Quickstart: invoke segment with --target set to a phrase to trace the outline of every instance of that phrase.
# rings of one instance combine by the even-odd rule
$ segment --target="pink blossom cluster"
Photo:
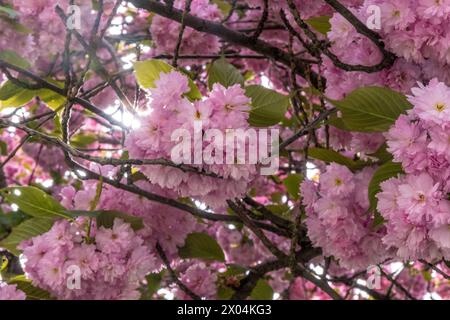
[[[210,300],[217,298],[217,269],[212,265],[208,265],[202,262],[191,263],[189,266],[183,266],[186,268],[180,273],[179,277],[180,281],[192,292],[204,299]],[[186,300],[191,300],[192,298],[184,291],[177,286],[175,290],[175,295],[177,299]]]
[[[50,175],[39,166],[38,167],[37,158],[33,158],[22,149],[19,149],[12,160],[5,163],[3,170],[5,174],[6,182],[9,184],[28,184],[30,179],[30,174],[34,168],[35,176],[34,181],[43,181],[51,177]],[[0,160],[3,161],[11,154],[23,138],[24,136],[23,132],[12,130],[2,129],[4,130],[0,130],[0,141],[4,142],[7,146],[5,155],[0,155]]]
[[[450,191],[450,88],[434,79],[427,86],[421,85],[412,89],[412,95],[408,97],[413,106],[407,115],[401,115],[386,135],[388,147],[388,151],[392,153],[396,162],[400,162],[406,174],[387,180],[381,184],[382,191],[377,196],[379,200],[378,209],[387,221],[387,234],[383,240],[385,244],[396,249],[398,256],[402,259],[423,259],[430,261],[444,257],[450,259],[450,202],[448,198]]]
[[[372,21],[378,7],[381,14],[379,28],[375,31],[379,32],[388,49],[399,57],[391,68],[375,73],[351,72],[352,76],[348,76],[348,72],[336,67],[330,59],[324,57],[325,70],[324,75],[327,79],[327,95],[337,99],[342,98],[347,93],[359,87],[371,85],[387,86],[395,90],[407,93],[417,80],[427,80],[436,77],[445,82],[450,83],[449,71],[450,67],[448,39],[448,26],[450,22],[449,5],[447,1],[409,0],[394,1],[366,0],[362,6],[351,9],[361,21],[377,23],[377,21]],[[332,50],[343,62],[353,65],[359,64],[369,66],[377,65],[383,59],[380,51],[371,40],[357,32],[355,28],[339,13],[335,13],[330,21],[332,28],[328,35],[329,40],[333,43]]]
[[[7,0],[7,2],[18,14],[11,23],[4,22],[0,18],[0,24],[6,28],[0,28],[0,35],[5,32],[5,36],[0,36],[0,50],[4,48],[16,51],[20,55],[24,57],[33,64],[36,70],[47,72],[58,55],[64,49],[65,35],[65,27],[63,22],[55,10],[56,6],[60,6],[65,14],[69,14],[68,10],[70,2],[69,0],[39,0],[35,1],[19,0]],[[88,0],[75,1],[75,5],[80,9],[80,30],[77,30],[84,36],[88,36],[95,22],[97,12],[93,10],[92,1]],[[101,20],[100,28],[108,18],[108,14],[115,1],[113,0],[104,0],[104,14]],[[80,48],[80,44],[75,41],[72,44]],[[11,47],[11,43],[14,43],[14,47]],[[9,41],[14,38],[13,42]],[[4,44],[2,40],[6,40]]]
[[[333,256],[338,260],[340,265],[348,269],[363,269],[370,265],[380,263],[390,256],[381,240],[383,235],[382,230],[373,230],[373,218],[368,213],[369,205],[367,191],[369,182],[375,170],[371,167],[367,167],[356,173],[352,173],[347,167],[333,163],[326,167],[325,171],[320,176],[320,183],[316,184],[310,180],[305,180],[301,186],[302,202],[306,209],[307,217],[305,221],[308,228],[308,234],[314,246],[322,248],[324,256]]]
[[[420,64],[423,68],[426,78],[438,77],[441,81],[450,82],[448,72],[450,65],[450,50],[448,28],[450,21],[450,3],[446,0],[441,1],[423,0],[409,0],[393,1],[369,0],[364,3],[363,10],[367,12],[366,8],[371,5],[377,5],[381,10],[381,33],[386,43],[388,49],[393,51],[397,55],[409,62]]]
[[[98,228],[92,228],[89,237],[87,233],[87,220],[71,222],[65,220],[57,221],[49,231],[22,243],[23,256],[26,260],[24,269],[28,278],[32,280],[33,284],[48,291],[51,295],[59,299],[138,299],[140,295],[138,289],[145,276],[156,269],[156,259],[154,255],[149,254],[149,249],[144,244],[144,240],[134,232],[130,225],[119,219],[115,219],[111,229],[102,226]]]
[[[152,20],[150,30],[152,39],[155,43],[155,54],[173,54],[177,44],[180,31],[180,24],[172,20],[156,15]],[[199,32],[187,26],[184,31],[179,53],[182,55],[205,55],[218,53],[220,46],[219,39],[215,36]],[[217,5],[207,0],[193,0],[191,4],[190,14],[210,21],[221,22],[222,14]],[[176,0],[174,4],[174,8],[185,10],[185,0]]]
[[[136,232],[145,242],[151,252],[155,252],[155,247],[158,242],[164,250],[167,257],[171,260],[176,258],[178,253],[178,247],[183,246],[186,236],[197,228],[197,223],[194,217],[183,211],[152,201],[148,200],[143,197],[110,186],[105,184],[102,188],[102,192],[97,206],[97,210],[113,210],[139,217],[143,219],[144,228]],[[81,190],[77,191],[71,186],[63,188],[61,192],[62,200],[62,204],[67,208],[79,210],[89,210],[91,204],[96,194],[97,181],[85,181]],[[137,186],[146,191],[160,196],[173,198],[175,193],[162,189],[157,186],[141,180],[136,182]],[[105,175],[110,175],[113,171],[109,168],[102,167],[101,172]]]
[[[267,77],[274,88],[284,91],[289,86],[289,80],[290,74],[284,68],[280,68],[275,64],[268,63],[263,59],[246,58],[242,60],[246,68],[255,74],[253,81],[256,83],[261,83],[261,76]],[[240,19],[234,16],[231,17],[228,27],[239,30],[250,30],[254,31],[257,27],[262,17],[264,5],[264,1],[260,0],[252,0],[250,1],[243,1],[242,4],[249,5],[253,9],[245,11],[245,17]],[[332,16],[334,10],[323,1],[307,0],[293,0],[294,3],[302,19],[307,19],[325,16]],[[295,30],[301,34],[303,33],[294,20],[286,0],[277,0],[275,1],[270,1],[268,8],[268,17],[265,25],[270,26],[277,25],[284,26],[280,16],[280,9],[284,12],[288,21]],[[285,50],[289,39],[289,32],[282,27],[278,28],[274,27],[263,30],[259,38],[276,47]],[[340,0],[343,5],[352,7],[361,5],[363,0]],[[297,41],[293,41],[293,52],[302,52],[306,51],[302,44]],[[236,48],[242,55],[257,55],[256,53],[246,48]],[[304,79],[297,77],[298,84],[308,84]],[[322,34],[315,32],[320,39],[324,38]],[[312,57],[307,53],[301,57],[310,58]]]
[[[17,290],[17,285],[11,285],[1,284],[0,282],[0,301],[5,300],[25,300],[26,296],[24,292],[18,289]]]
[[[257,168],[255,164],[225,164],[227,157],[226,152],[227,148],[226,143],[237,144],[237,148],[248,148],[249,142],[245,139],[235,139],[229,142],[208,137],[195,128],[200,124],[203,131],[210,129],[219,130],[225,138],[227,129],[248,129],[249,125],[247,121],[250,108],[250,100],[239,85],[234,85],[228,88],[216,83],[205,99],[192,102],[182,95],[189,91],[188,78],[175,70],[166,74],[161,72],[159,80],[155,81],[156,88],[150,90],[151,95],[148,100],[149,114],[140,118],[141,127],[128,134],[125,144],[131,158],[148,159],[164,158],[170,160],[175,146],[186,141],[172,141],[172,134],[177,130],[187,130],[192,137],[188,152],[191,162],[194,163],[196,150],[203,154],[202,164],[193,165],[203,171],[216,174],[220,178],[189,172],[184,172],[177,168],[155,165],[142,166],[140,169],[152,183],[174,191],[180,196],[184,197],[189,196],[202,201],[216,208],[225,205],[225,200],[244,194],[250,181],[255,177]],[[200,141],[195,139],[196,133],[203,137]],[[205,151],[210,150],[208,155]]]

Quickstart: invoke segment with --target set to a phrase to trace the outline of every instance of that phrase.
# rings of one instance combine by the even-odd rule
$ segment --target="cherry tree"
[[[410,0],[186,0],[164,1],[142,0],[0,0],[0,241],[1,257],[0,299],[239,299],[449,299],[450,291],[450,1]]]

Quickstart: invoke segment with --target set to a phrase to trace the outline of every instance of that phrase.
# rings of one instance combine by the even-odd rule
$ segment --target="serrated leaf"
[[[250,297],[254,300],[272,300],[274,292],[272,288],[268,283],[267,281],[263,279],[259,279],[255,287],[252,291],[250,295]]]
[[[347,167],[353,171],[360,169],[369,164],[363,161],[355,161],[352,159],[346,157],[341,154],[340,153],[330,149],[316,148],[310,148],[308,151],[308,156],[312,158],[324,161],[329,163],[334,162],[338,164],[343,165]]]
[[[17,256],[21,253],[17,248],[17,247],[22,241],[30,239],[34,237],[42,234],[48,231],[52,226],[54,221],[49,219],[41,218],[31,218],[19,224],[18,226],[14,227],[8,237],[4,239],[0,242],[0,247],[7,249],[8,251]]]
[[[72,218],[66,214],[65,209],[59,202],[43,191],[35,187],[29,186],[25,186],[23,187],[11,187],[0,190],[1,193],[5,200],[12,204],[16,204],[22,211],[31,216],[39,218],[55,219],[56,218]]]
[[[161,60],[157,59],[149,59],[151,60],[139,61],[135,62],[133,66],[135,71],[136,77],[138,83],[141,87],[146,89],[155,87],[155,81],[160,78],[160,73],[168,73],[175,70],[172,66]],[[201,99],[202,96],[198,88],[194,82],[188,76],[188,79],[190,90],[186,95],[189,99],[194,100]]]
[[[299,198],[299,194],[300,184],[304,177],[300,174],[290,174],[287,178],[283,180],[283,184],[285,185],[287,190],[289,194],[294,200],[298,200]]]
[[[404,173],[402,168],[401,163],[397,163],[389,161],[378,168],[374,174],[369,184],[368,188],[368,192],[370,207],[371,210],[375,210],[377,206],[377,201],[376,194],[381,191],[380,184],[385,181],[393,177],[395,177],[399,174]]]
[[[225,257],[223,252],[221,248],[215,239],[205,233],[192,233],[187,236],[184,246],[181,248],[179,248],[179,254],[181,258],[195,258],[207,260],[220,261],[225,261]]]
[[[365,87],[354,90],[343,99],[338,101],[330,100],[342,113],[342,118],[346,127],[353,131],[366,132],[383,132],[388,130],[394,123],[401,114],[412,107],[404,95],[388,88],[380,87]]]
[[[220,83],[225,87],[229,87],[236,84],[244,85],[244,78],[238,69],[231,64],[227,62],[224,58],[220,58],[212,63],[208,71],[208,86],[211,91],[214,83]]]
[[[331,16],[320,16],[316,17],[312,17],[304,21],[309,25],[315,30],[322,34],[326,35],[331,29],[331,24],[330,22]]]
[[[13,285],[15,284],[19,290],[23,291],[26,295],[26,299],[29,300],[54,300],[54,298],[46,291],[42,289],[36,287],[32,285],[31,281],[24,276],[22,275],[12,278],[9,282],[9,284]]]
[[[250,113],[248,121],[250,125],[257,127],[265,127],[278,124],[284,117],[289,104],[289,97],[281,94],[273,90],[257,85],[247,86],[245,90],[247,97],[251,98],[251,103],[252,107]]]

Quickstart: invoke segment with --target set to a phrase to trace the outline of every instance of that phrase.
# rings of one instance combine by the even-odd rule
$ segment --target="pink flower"
[[[354,189],[355,185],[352,179],[353,175],[347,167],[333,163],[327,167],[327,171],[323,174],[322,174],[320,179],[321,185],[321,192],[336,196],[340,196],[345,197],[352,193]]]
[[[214,112],[212,120],[216,128],[222,129],[233,128],[244,128],[248,127],[247,120],[248,116],[248,112],[250,109],[250,99],[245,94],[244,90],[237,84],[234,85],[228,88],[223,87],[221,84],[215,83],[212,90],[209,95],[209,99],[214,108]]]
[[[450,1],[448,0],[419,0],[419,9],[422,14],[427,18],[435,17],[439,18],[446,17],[450,14]]]
[[[400,115],[395,124],[386,134],[388,149],[388,151],[394,155],[394,159],[398,161],[402,161],[404,157],[404,154],[413,155],[423,151],[426,145],[426,133],[421,126],[419,122],[412,121],[407,115]]]
[[[69,251],[68,255],[68,259],[69,259],[66,263],[66,269],[72,265],[76,266],[80,268],[81,274],[82,279],[88,279],[92,278],[95,274],[99,267],[99,261],[98,257],[96,253],[96,249],[95,245],[82,244]]]
[[[96,235],[96,242],[97,246],[102,252],[109,253],[115,253],[126,252],[133,244],[134,238],[133,233],[129,224],[126,224],[123,220],[119,219],[115,219],[112,229],[108,229],[103,227],[100,227]]]
[[[20,290],[18,290],[16,285],[6,285],[0,284],[0,301],[5,300],[23,300],[27,299],[25,293]]]
[[[382,22],[387,29],[392,28],[400,30],[403,30],[409,25],[415,21],[415,13],[410,7],[411,0],[401,0],[399,1],[385,1],[381,6],[383,16],[382,17]]]
[[[191,266],[181,275],[180,280],[190,289],[198,295],[207,299],[214,299],[216,295],[217,291],[216,284],[217,278],[216,273],[211,270],[203,263],[198,263]],[[185,293],[180,289],[176,290],[176,295],[181,299],[192,299]]]
[[[419,83],[419,87],[411,89],[413,96],[409,96],[409,100],[414,106],[413,112],[426,122],[430,122],[443,127],[448,125],[450,117],[450,90],[444,83],[440,82],[436,79],[432,79],[427,87]]]
[[[183,75],[177,71],[172,71],[168,73],[161,72],[159,79],[155,81],[155,88],[149,89],[152,98],[157,106],[162,107],[169,107],[178,102],[183,94],[189,91],[189,86],[188,82],[187,77]]]
[[[433,181],[432,177],[425,173],[423,173],[418,176],[411,175],[407,175],[405,183],[398,186],[399,196],[397,201],[400,209],[408,213],[408,216],[410,220],[418,224],[428,221],[427,219],[431,219],[436,207],[437,201],[435,194],[439,185]]]

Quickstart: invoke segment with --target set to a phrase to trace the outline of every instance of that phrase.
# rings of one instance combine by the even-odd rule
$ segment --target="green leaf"
[[[15,10],[8,6],[0,5],[0,12],[3,12],[9,15],[10,18],[14,18],[17,17],[18,13]]]
[[[71,218],[65,211],[65,209],[59,202],[43,191],[35,187],[29,186],[25,186],[23,187],[12,187],[3,189],[0,191],[3,197],[10,203],[15,204],[24,212],[29,215],[34,217],[51,219],[58,218]]]
[[[154,82],[160,78],[160,72],[167,73],[172,72],[173,67],[161,60],[155,59],[143,61],[138,61],[134,63],[134,69],[136,74],[136,78],[140,86],[144,88],[153,88],[156,86]]]
[[[392,160],[393,156],[387,150],[387,144],[385,143],[382,145],[381,145],[379,149],[375,152],[371,154],[367,154],[372,157],[376,157],[379,161],[384,162],[382,163]]]
[[[53,110],[55,110],[60,107],[66,102],[66,98],[53,91],[49,89],[44,89],[32,90],[21,87],[8,80],[3,85],[0,89],[0,97],[2,108],[11,107],[17,107],[22,106],[32,100],[35,96],[39,96],[42,101],[45,102],[47,106]],[[62,88],[63,84],[61,82],[50,79],[45,79],[49,82]]]
[[[18,22],[14,19],[5,19],[5,20],[12,28],[14,30],[19,33],[21,33],[27,35],[31,34],[33,31],[29,28],[22,24]]]
[[[412,107],[404,95],[390,89],[382,87],[364,87],[352,91],[348,96],[343,99],[338,101],[330,100],[342,113],[342,118],[346,127],[353,131],[366,132],[382,132],[387,131],[400,115]]]
[[[287,190],[289,194],[294,200],[298,200],[299,198],[299,194],[300,184],[303,180],[303,176],[300,174],[289,174],[289,176],[285,179],[284,179],[283,183],[286,187]]]
[[[192,233],[187,236],[185,243],[183,247],[179,249],[179,254],[181,258],[197,258],[207,260],[221,261],[225,261],[225,257],[223,252],[221,248],[215,239],[205,233]]]
[[[1,140],[0,141],[0,155],[6,156],[8,153],[8,146],[6,142]]]
[[[21,275],[11,279],[8,284],[16,285],[19,290],[23,291],[26,295],[26,299],[29,300],[52,300],[54,299],[48,292],[36,287],[32,285],[31,281],[24,276],[25,275]]]
[[[345,124],[342,118],[338,117],[336,116],[338,115],[332,115],[326,123],[331,126],[332,126],[341,130],[347,131],[351,131]]]
[[[315,159],[321,160],[328,163],[334,162],[338,164],[343,165],[347,167],[353,171],[360,169],[369,164],[361,160],[355,161],[342,155],[340,153],[330,149],[316,148],[310,148],[307,155]]]
[[[393,177],[395,177],[399,174],[404,173],[402,168],[401,163],[397,163],[390,161],[379,167],[373,176],[369,184],[368,189],[368,193],[370,205],[370,210],[376,210],[377,205],[377,201],[376,194],[381,191],[380,184],[385,181]]]
[[[41,89],[36,91],[35,90],[34,96],[39,96],[42,101],[51,109],[55,111],[60,108],[66,103],[66,99],[65,97],[60,95],[49,89]]]
[[[140,61],[134,62],[134,68],[136,76],[137,82],[141,87],[146,89],[155,87],[155,81],[159,79],[161,72],[168,73],[176,69],[162,60],[156,59],[149,59],[151,60]],[[194,100],[201,99],[202,96],[198,88],[194,82],[188,77],[189,84],[190,90],[186,95],[189,99]]]
[[[231,64],[227,62],[224,58],[220,58],[212,63],[208,71],[208,86],[210,90],[211,90],[214,83],[220,83],[225,87],[229,87],[235,84],[240,84],[242,87],[244,84],[244,78],[238,69]]]
[[[24,221],[24,220],[29,217],[24,213],[22,211],[18,210],[19,211],[13,211],[6,213],[0,212],[0,226],[3,226],[9,229],[18,225]]]
[[[96,215],[97,227],[112,228],[116,218],[121,219],[132,227],[132,229],[136,231],[145,227],[141,218],[125,214],[121,212],[115,211],[91,211],[91,214]]]
[[[35,91],[26,89],[16,85],[8,80],[3,85],[0,89],[0,110],[4,108],[11,107],[18,107],[22,106],[30,101],[35,95]]]
[[[21,68],[23,69],[27,69],[31,67],[30,63],[19,55],[14,51],[8,50],[3,50],[1,51],[0,52],[0,60],[2,60],[6,62]]]
[[[250,296],[253,300],[272,300],[274,292],[272,288],[265,279],[260,279],[251,293]]]
[[[97,137],[93,134],[76,134],[78,135],[74,135],[71,139],[70,144],[76,148],[85,148],[96,141],[97,139]]]
[[[0,91],[0,100],[4,101],[9,99],[15,95],[19,93],[24,89],[16,85],[12,82],[8,80],[1,86]]]
[[[7,238],[3,239],[0,243],[0,247],[7,249],[10,252],[17,256],[21,253],[16,247],[23,241],[42,234],[48,231],[52,226],[54,221],[49,219],[41,218],[32,218],[27,220],[26,220],[17,226],[13,228],[11,232]]]
[[[281,94],[273,90],[257,85],[252,85],[247,87],[246,88],[246,94],[251,100],[252,108],[250,112],[249,121],[250,125],[257,127],[264,127],[278,124],[284,117],[289,104],[289,97]]]
[[[161,281],[162,281],[165,270],[164,270],[159,273],[152,273],[146,276],[147,285],[144,289],[143,291],[143,295],[141,296],[141,300],[151,300],[154,293],[155,293],[160,289]]]
[[[290,210],[289,206],[286,204],[270,204],[266,206],[266,208],[276,214],[281,216],[285,216]]]
[[[331,26],[330,22],[331,16],[319,16],[317,17],[313,17],[309,19],[305,20],[305,22],[318,32],[325,35],[331,30]]]
[[[423,271],[422,269],[422,275],[425,281],[429,282],[432,281],[433,278],[431,273],[430,270],[428,270],[424,269]]]
[[[228,300],[232,297],[235,292],[236,291],[231,288],[226,286],[219,286],[217,292],[218,298],[221,300]]]
[[[212,3],[217,5],[217,6],[221,11],[224,17],[226,17],[229,13],[232,8],[232,5],[226,1],[222,0],[211,0]]]

